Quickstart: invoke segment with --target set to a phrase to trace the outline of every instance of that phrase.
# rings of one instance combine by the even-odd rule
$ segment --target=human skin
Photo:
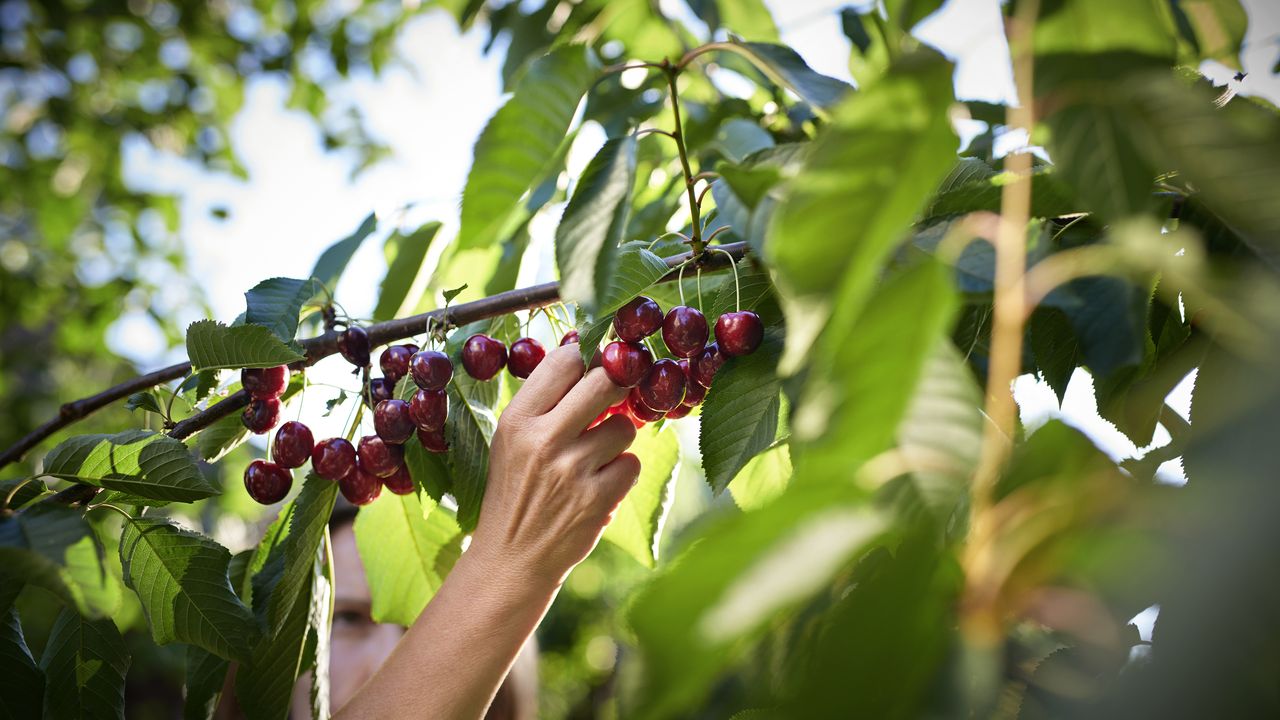
[[[585,374],[577,343],[557,348],[544,359],[504,411],[492,440],[488,481],[482,512],[470,545],[429,604],[396,645],[384,664],[335,715],[336,719],[433,717],[464,720],[481,719],[521,648],[542,619],[570,570],[591,552],[616,509],[639,475],[640,462],[626,451],[636,434],[630,420],[615,415],[590,430],[585,429],[604,409],[621,401],[627,391],[614,385],[598,367]]]

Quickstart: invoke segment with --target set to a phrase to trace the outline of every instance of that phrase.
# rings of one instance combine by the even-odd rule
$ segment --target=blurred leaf
[[[296,610],[295,601],[305,600],[308,595],[315,557],[327,527],[337,493],[337,484],[309,473],[301,491],[291,505],[286,535],[278,541],[268,554],[261,568],[252,578],[252,602],[254,613],[266,629],[268,638],[282,634],[291,614]]]
[[[712,185],[712,196],[715,200],[717,214],[708,227],[708,231],[714,231],[717,227],[726,225],[732,228],[732,235],[748,242],[755,253],[763,254],[766,234],[772,216],[785,187],[785,180],[795,177],[804,165],[809,143],[787,143],[759,151],[739,164],[721,163],[716,167],[722,178]]]
[[[755,121],[742,118],[730,118],[719,127],[711,141],[706,147],[707,150],[719,152],[727,160],[732,163],[741,163],[749,156],[761,150],[773,147],[775,143],[771,135]]]
[[[756,510],[767,505],[780,495],[789,486],[792,474],[789,445],[781,444],[757,455],[748,462],[728,488],[737,506],[744,511]]]
[[[998,213],[1001,206],[1002,186],[1009,182],[1010,176],[996,170],[980,158],[962,157],[940,184],[929,203],[920,215],[920,222],[924,224],[934,220],[983,210]],[[1072,198],[1072,193],[1055,175],[1054,166],[1035,162],[1032,172],[1032,217],[1056,217],[1077,211],[1080,205]]]
[[[144,498],[167,501],[190,502],[218,494],[219,490],[209,484],[182,442],[155,432],[140,430],[132,430],[112,435],[80,435],[65,440],[47,454],[44,461],[44,475],[120,491]]]
[[[1076,334],[1083,363],[1099,378],[1106,378],[1123,368],[1142,363],[1147,295],[1126,281],[1116,278],[1099,276],[1080,278],[1060,286],[1048,294],[1042,302],[1042,307],[1058,308],[1064,312]]]
[[[121,597],[120,588],[109,575],[103,564],[102,551],[92,530],[78,511],[62,506],[42,503],[7,518],[0,519],[0,577],[6,585],[20,586],[25,583],[45,588],[86,617],[100,617],[117,612]]]
[[[1172,61],[1175,49],[1172,28],[1161,5],[1168,0],[1136,0],[1119,4],[1105,0],[1046,0],[1040,6],[1034,33],[1034,48],[1040,65],[1039,56],[1092,53],[1127,52]]]
[[[799,54],[785,45],[766,43],[729,41],[718,48],[731,51],[748,59],[773,82],[794,91],[801,99],[823,111],[830,111],[852,91],[851,87],[842,81],[821,74],[811,69]]]
[[[219,703],[229,664],[227,660],[198,647],[188,645],[186,653],[183,720],[211,720]]]
[[[362,243],[377,227],[377,215],[371,212],[362,222],[358,229],[349,236],[336,242],[322,253],[312,271],[311,277],[317,280],[332,292],[336,289],[337,284],[351,259]]]
[[[641,474],[635,486],[629,492],[616,511],[603,536],[627,552],[645,567],[654,568],[658,560],[660,536],[672,501],[675,479],[674,471],[679,457],[679,448],[674,428],[649,424],[639,429],[635,440],[628,450],[642,460]]]
[[[45,678],[35,662],[25,640],[16,608],[9,606],[0,611],[0,716],[8,720],[20,720],[24,718],[37,718],[41,716]],[[21,585],[14,584],[14,596]]]
[[[41,659],[41,667],[45,675],[44,712],[47,718],[123,718],[125,681],[131,658],[123,639],[111,619],[89,620],[81,617],[74,609],[64,608],[58,616]]]
[[[384,252],[387,256],[389,265],[381,284],[377,303],[372,316],[373,321],[384,321],[396,317],[404,303],[422,266],[429,247],[441,227],[440,222],[429,222],[406,236],[396,232],[389,236],[384,247]]]
[[[1124,114],[1124,110],[1090,98],[1058,110],[1045,120],[1051,132],[1048,150],[1057,161],[1058,173],[1074,190],[1086,209],[1113,220],[1150,211],[1155,205],[1152,194],[1156,170],[1146,159],[1140,148],[1142,141],[1137,135],[1139,131]]]
[[[512,96],[489,122],[476,143],[472,167],[463,195],[460,228],[456,245],[462,249],[488,246],[497,240],[523,195],[540,176],[549,159],[557,155],[557,149],[568,130],[579,102],[595,78],[597,64],[590,50],[582,45],[564,45],[535,61],[520,80]]]
[[[4,503],[0,508],[12,510],[17,510],[22,508],[43,495],[50,491],[44,481],[37,478],[23,478],[0,482],[0,502]]]
[[[245,322],[266,327],[282,342],[289,343],[296,337],[301,309],[323,291],[323,286],[314,279],[300,279],[276,277],[261,282],[245,293],[246,299]]]
[[[591,311],[598,298],[604,297],[613,274],[618,244],[623,238],[630,207],[629,197],[635,174],[635,138],[631,135],[607,141],[586,167],[557,227],[555,241],[556,257],[561,279],[561,298]]]
[[[712,29],[723,28],[736,35],[748,40],[771,42],[779,42],[778,30],[768,8],[762,0],[690,0],[689,5],[696,15]]]
[[[252,614],[232,590],[228,575],[229,551],[209,538],[177,527],[162,519],[134,518],[125,523],[120,546],[120,557],[127,583],[138,595],[149,622],[155,643],[185,642],[229,659],[246,659],[258,635]]]
[[[842,7],[839,12],[841,21],[842,31],[860,53],[865,54],[869,51],[872,41],[867,31],[861,15],[854,7]]]
[[[229,327],[212,320],[201,320],[191,324],[187,330],[186,341],[187,351],[195,370],[235,368],[259,368],[272,367],[304,360],[306,356],[282,342],[269,330],[259,325],[243,325]]]
[[[1239,0],[1174,0],[1169,4],[1180,32],[1192,45],[1197,60],[1215,60],[1233,69],[1241,70],[1239,54],[1246,32],[1249,18]]]
[[[774,442],[778,424],[780,382],[776,374],[777,363],[782,348],[780,336],[766,332],[765,340],[755,352],[749,355],[729,358],[716,376],[702,406],[699,436],[699,443],[706,479],[715,494],[721,493],[754,456]]]
[[[442,549],[461,535],[461,530],[449,512],[428,499],[420,501],[418,496],[383,493],[381,497],[362,509],[356,517],[354,528],[357,545],[367,575],[372,601],[371,614],[374,622],[411,626],[444,580],[437,563]]]
[[[455,298],[462,292],[468,288],[468,284],[464,284],[456,288],[442,291],[442,295],[446,303],[450,303]]]
[[[730,277],[720,288],[706,314],[708,322],[713,324],[716,318],[725,313],[739,310],[760,312],[767,305],[774,302],[773,293],[773,286],[768,270],[756,262],[739,262],[737,284]]]

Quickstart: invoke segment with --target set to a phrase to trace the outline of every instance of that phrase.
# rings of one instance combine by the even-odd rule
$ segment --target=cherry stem
[[[671,132],[657,128],[646,128],[635,131],[632,136],[637,139],[649,134],[657,134],[669,137],[679,142],[679,139]]]
[[[705,239],[705,242],[710,243],[716,237],[722,233],[728,231],[732,229],[732,226],[726,225],[719,228],[712,232],[712,234]]]
[[[132,521],[134,518],[129,513],[115,505],[106,502],[93,505],[86,508],[86,512],[92,510],[100,508],[105,508],[110,509],[118,513],[128,521]]]
[[[680,265],[677,281],[677,285],[680,299],[680,303],[683,307],[685,304],[685,298],[683,288],[683,273],[688,263]]]
[[[36,478],[32,477],[27,477],[17,484],[7,495],[2,506],[1,507],[7,509],[19,490]]]
[[[700,218],[700,211],[695,191],[695,182],[689,161],[683,133],[679,105],[677,81],[680,69],[664,60],[663,67],[668,81],[675,128],[671,135],[676,142],[686,187],[692,222],[693,234],[690,243],[694,257],[701,256],[704,250],[704,245],[701,239]]]
[[[704,312],[704,305],[701,284],[701,268],[700,266],[696,268],[696,278],[698,301],[699,310]]]
[[[711,250],[725,253],[729,260],[733,272],[735,288],[735,311],[740,311],[740,291],[739,278],[736,264],[736,260],[732,254],[720,247],[709,248]],[[727,227],[717,230],[717,234],[721,230],[727,229]]]

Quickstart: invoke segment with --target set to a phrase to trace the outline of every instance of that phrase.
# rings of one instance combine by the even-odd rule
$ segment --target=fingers
[[[630,420],[621,416],[615,415],[608,418],[599,425],[585,432],[578,442],[589,461],[589,468],[594,471],[608,464],[626,450],[634,440],[636,431]]]
[[[600,469],[596,476],[602,498],[612,507],[620,503],[637,481],[641,468],[641,464],[637,457],[630,453],[623,453]]]
[[[544,358],[510,402],[508,409],[515,409],[519,414],[527,416],[537,416],[545,414],[554,408],[583,376],[584,369],[577,342],[556,348]]]
[[[603,369],[597,368],[591,370],[575,385],[567,392],[549,415],[551,419],[558,427],[580,433],[605,409],[617,403],[626,396],[627,390],[619,387],[609,380]]]

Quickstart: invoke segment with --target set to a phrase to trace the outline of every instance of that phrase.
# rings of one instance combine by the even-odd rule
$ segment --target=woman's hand
[[[599,367],[584,374],[578,344],[559,347],[543,360],[502,414],[492,441],[487,490],[470,552],[498,555],[529,573],[530,580],[561,582],[569,570],[591,553],[612,514],[636,480],[641,466],[635,456],[624,452],[636,436],[632,423],[624,416],[612,416],[588,431],[587,427],[603,410],[625,398],[626,390],[613,384]]]

